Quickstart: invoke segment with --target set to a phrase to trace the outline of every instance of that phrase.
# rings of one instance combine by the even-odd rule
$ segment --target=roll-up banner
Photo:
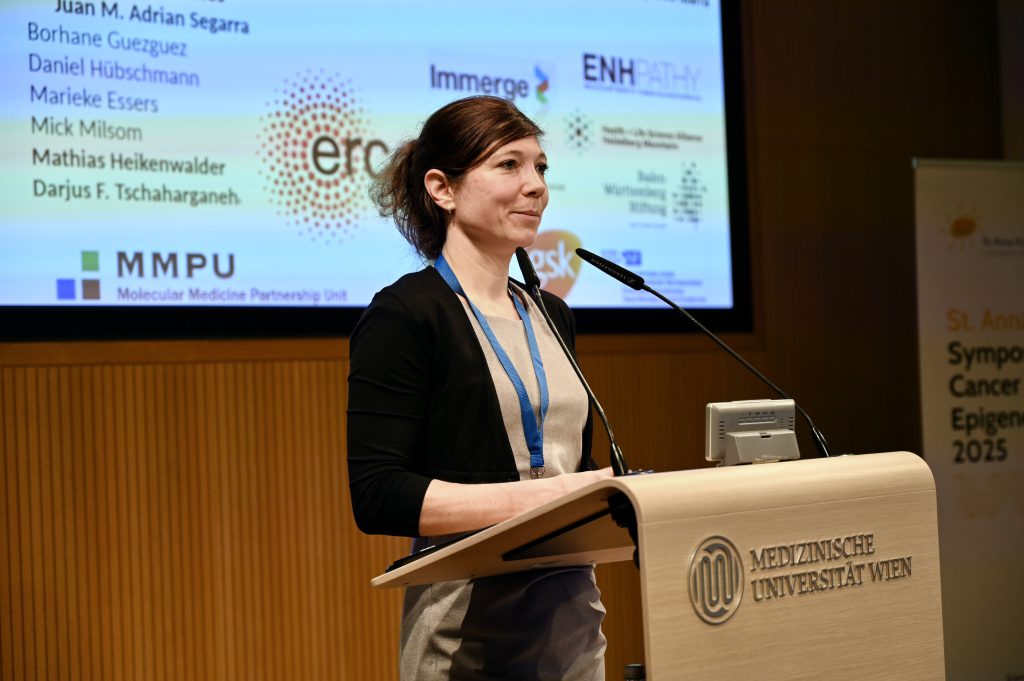
[[[915,164],[917,279],[923,453],[935,476],[938,504],[947,673],[950,680],[1024,679],[1024,319],[1024,164],[917,160]]]

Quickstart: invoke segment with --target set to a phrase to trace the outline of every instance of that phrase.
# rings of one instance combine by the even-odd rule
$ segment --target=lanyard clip
[[[531,479],[539,479],[544,477],[546,470],[545,466],[540,466],[538,467],[531,467],[530,471],[530,475]]]

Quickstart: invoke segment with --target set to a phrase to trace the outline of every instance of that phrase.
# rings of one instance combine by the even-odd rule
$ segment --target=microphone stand
[[[632,289],[647,291],[683,315],[708,337],[784,399],[793,399],[717,336],[703,325],[686,310],[659,292],[647,285],[642,277],[610,261],[579,247],[575,252],[584,260]],[[831,457],[825,438],[815,425],[807,413],[796,400],[793,400],[796,408],[808,425],[811,437],[820,456],[824,458]]]
[[[629,474],[621,449],[617,443],[606,415],[602,407],[585,378],[572,353],[558,331],[544,304],[540,291],[540,281],[525,249],[516,248],[516,256],[523,273],[527,291],[536,303],[562,350],[587,393],[599,416],[609,437],[610,445],[610,462],[615,476],[621,476]]]
[[[602,421],[609,438],[611,466],[615,476],[631,475],[605,413],[567,345],[555,326],[545,306],[541,295],[539,278],[524,248],[516,248],[516,255],[529,294],[536,303],[558,343],[584,388]],[[608,499],[610,513],[614,522],[628,531],[634,546],[633,557],[634,565],[639,569],[639,555],[638,526],[634,507],[624,493],[616,493]],[[639,471],[645,473],[651,471]]]

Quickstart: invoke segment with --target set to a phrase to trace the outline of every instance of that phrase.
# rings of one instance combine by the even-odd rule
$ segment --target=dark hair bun
[[[438,257],[445,242],[449,215],[429,196],[424,183],[425,174],[432,169],[440,170],[455,183],[467,172],[481,163],[494,150],[519,139],[542,136],[542,130],[510,101],[494,96],[474,96],[451,102],[435,112],[425,122],[418,138],[404,143],[393,153],[371,189],[371,197],[377,205],[382,216],[394,218],[400,232],[422,257],[433,260]]]

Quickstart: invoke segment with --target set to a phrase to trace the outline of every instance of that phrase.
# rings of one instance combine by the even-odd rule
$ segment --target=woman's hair
[[[435,203],[427,191],[423,181],[428,170],[435,169],[442,171],[452,183],[458,183],[464,174],[478,165],[495,149],[520,139],[542,136],[542,130],[509,101],[495,96],[474,96],[451,102],[432,114],[424,124],[418,138],[402,143],[391,156],[371,188],[371,197],[378,207],[381,216],[393,218],[403,236],[421,256],[427,259],[437,259],[446,240],[449,214]]]

